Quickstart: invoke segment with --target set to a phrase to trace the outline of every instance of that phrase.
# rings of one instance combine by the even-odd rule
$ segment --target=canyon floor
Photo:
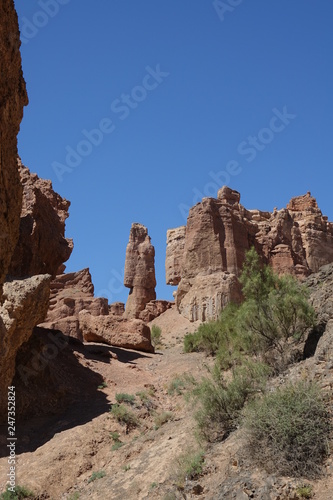
[[[188,373],[197,378],[204,374],[211,359],[200,353],[184,354],[183,341],[185,333],[196,330],[197,324],[188,322],[172,308],[153,321],[162,329],[161,345],[154,355],[115,348],[100,344],[88,344],[83,348],[75,344],[70,346],[79,365],[100,378],[91,377],[93,387],[81,388],[82,397],[71,404],[60,415],[56,410],[52,416],[33,418],[20,424],[18,431],[17,483],[33,491],[36,499],[164,499],[193,498],[246,500],[248,498],[284,500],[301,498],[296,494],[297,487],[304,483],[313,485],[313,499],[328,500],[332,498],[333,484],[331,459],[326,463],[323,478],[314,483],[304,480],[276,477],[256,469],[242,453],[242,430],[234,432],[225,442],[208,445],[199,445],[196,439],[192,408],[186,402],[177,383],[181,374]],[[138,426],[119,424],[109,412],[117,393],[135,394],[135,403],[127,406],[137,416]],[[202,474],[193,481],[184,476],[184,457],[192,452],[197,453],[202,448],[206,452]],[[0,458],[1,478],[0,490],[5,490],[4,473],[8,467],[6,455]],[[104,380],[98,389],[96,380]]]

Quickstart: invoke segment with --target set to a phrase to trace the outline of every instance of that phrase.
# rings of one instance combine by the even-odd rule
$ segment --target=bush
[[[195,416],[201,435],[208,441],[217,441],[225,439],[238,425],[242,409],[246,401],[251,397],[264,389],[269,372],[269,368],[265,365],[248,361],[241,366],[237,366],[233,370],[229,381],[226,380],[217,364],[210,373],[210,377],[203,378],[201,382],[193,391],[194,399],[197,409]]]
[[[204,462],[204,453],[202,450],[198,451],[189,450],[177,458],[176,482],[178,486],[182,487],[187,480],[193,480],[198,478],[202,474]]]
[[[92,482],[98,479],[102,478],[106,476],[106,474],[104,470],[102,470],[93,473],[88,480],[88,483]]]
[[[151,342],[152,344],[155,348],[159,346],[161,342],[161,335],[162,333],[161,328],[156,325],[152,325],[151,332]]]
[[[119,403],[119,404],[124,402],[125,403],[133,404],[135,400],[135,397],[136,396],[125,393],[117,393],[115,396],[117,403]]]
[[[308,293],[305,288],[301,286],[297,280],[291,276],[278,277],[270,267],[261,265],[259,257],[253,247],[247,254],[240,280],[245,300],[238,310],[239,329],[251,335],[254,344],[260,352],[264,352],[271,348],[276,349],[279,354],[283,356],[288,341],[299,342],[309,328],[314,326],[315,318],[315,311],[308,302]]]
[[[191,375],[187,373],[182,374],[184,375],[179,376],[175,376],[170,383],[168,389],[168,394],[171,395],[176,395],[174,394],[180,395],[191,388],[195,387],[197,384],[195,378]]]
[[[136,427],[138,424],[137,419],[134,413],[130,411],[122,404],[114,404],[111,409],[110,411],[111,415],[113,415],[119,423],[126,424],[127,428],[129,428]]]
[[[1,494],[0,499],[3,500],[20,500],[26,498],[34,498],[35,494],[31,491],[24,487],[18,485],[14,487],[14,492],[8,490],[8,487],[5,492]]]
[[[156,415],[154,420],[155,424],[155,430],[159,429],[161,426],[173,418],[173,414],[170,412],[165,412],[165,411],[161,413]]]
[[[319,474],[321,465],[328,452],[327,444],[331,430],[329,415],[326,409],[318,388],[314,383],[299,382],[293,385],[289,385],[252,402],[244,409],[244,426],[247,436],[247,448],[252,458],[269,472],[273,472],[283,475],[289,475],[309,477],[315,477]]]

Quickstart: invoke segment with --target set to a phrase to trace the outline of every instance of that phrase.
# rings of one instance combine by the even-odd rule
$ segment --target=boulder
[[[83,340],[87,342],[102,342],[114,346],[148,352],[154,352],[151,342],[150,329],[142,320],[136,319],[127,319],[123,317],[115,317],[111,315],[107,316],[94,316],[84,310],[79,313],[79,326],[83,336]]]

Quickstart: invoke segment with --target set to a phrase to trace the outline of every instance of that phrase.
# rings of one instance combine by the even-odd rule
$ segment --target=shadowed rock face
[[[154,258],[155,258],[155,251],[150,238],[146,227],[137,223],[133,223],[130,231],[129,242],[127,246],[126,253],[124,280],[124,285],[130,289],[130,291],[125,310],[125,317],[129,319],[139,318],[140,312],[144,310],[147,303],[156,299],[155,288],[156,284]]]
[[[22,75],[19,32],[17,16],[13,0],[1,0],[0,5],[0,90],[0,300],[2,286],[19,234],[20,215],[22,200],[22,191],[17,164],[17,138],[23,114],[23,107],[28,104],[25,82]]]
[[[7,405],[7,388],[10,384],[15,373],[15,364],[16,354],[20,346],[29,339],[33,329],[36,325],[44,319],[48,308],[50,277],[49,275],[41,275],[21,280],[16,280],[4,283],[3,296],[4,300],[0,308],[0,382],[0,419],[5,413],[5,409]]]
[[[47,273],[55,276],[60,265],[70,257],[73,247],[73,240],[65,238],[65,222],[69,215],[68,211],[70,203],[53,190],[51,181],[42,179],[31,173],[19,160],[19,167],[20,177],[23,188],[23,200],[20,221],[19,239],[16,246],[8,273],[12,277],[18,278]]]
[[[176,296],[176,303],[179,310],[190,321],[216,319],[226,303],[233,301],[237,302],[241,300],[241,292],[237,279],[242,267],[246,252],[253,244],[264,262],[269,263],[277,273],[288,273],[303,278],[316,271],[323,265],[333,261],[333,224],[327,221],[327,217],[323,216],[315,200],[310,193],[292,199],[285,209],[275,210],[271,213],[257,210],[246,210],[240,203],[240,193],[225,186],[219,190],[217,199],[205,198],[190,210],[186,228],[177,228],[168,232],[166,267],[166,280],[168,284],[179,284]]]

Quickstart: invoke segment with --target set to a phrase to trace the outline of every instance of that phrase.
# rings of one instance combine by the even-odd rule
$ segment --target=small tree
[[[306,290],[296,279],[289,275],[279,277],[269,266],[262,266],[259,257],[253,248],[247,253],[241,279],[245,300],[238,310],[238,317],[241,330],[252,335],[253,345],[262,352],[274,347],[282,357],[286,347],[286,343],[291,342],[296,343],[300,341],[309,327],[314,326],[315,320],[315,314],[314,310],[307,300],[308,294]]]

